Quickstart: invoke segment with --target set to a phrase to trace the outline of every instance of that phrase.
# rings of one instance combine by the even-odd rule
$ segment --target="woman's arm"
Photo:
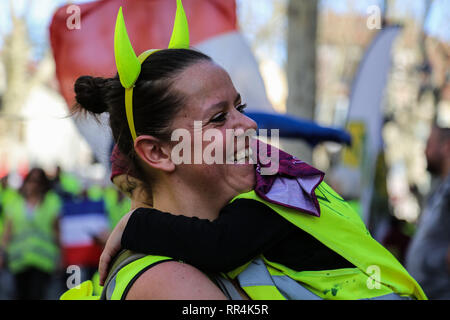
[[[143,273],[135,282],[131,287],[126,297],[126,300],[226,300],[225,296],[219,288],[205,275],[195,268],[187,264],[174,261],[170,261],[158,264]]]
[[[261,202],[247,199],[239,199],[223,208],[218,219],[211,221],[194,217],[178,216],[152,209],[138,208],[130,217],[124,231],[121,243],[124,248],[143,253],[168,256],[191,264],[202,270],[212,272],[225,272],[230,271],[244,264],[282,239],[296,229],[291,224]]]

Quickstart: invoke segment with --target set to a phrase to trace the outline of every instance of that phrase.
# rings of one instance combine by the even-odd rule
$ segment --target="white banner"
[[[373,193],[373,183],[377,158],[383,149],[382,133],[383,117],[383,99],[388,76],[391,66],[391,49],[394,41],[401,30],[401,27],[391,26],[384,28],[379,32],[366,52],[359,66],[352,88],[346,128],[352,135],[352,147],[343,149],[341,161],[339,166],[340,178],[344,177],[352,182],[346,185],[351,186],[351,190],[343,190],[343,195],[349,194],[351,198],[359,198],[362,218],[368,224],[370,212],[370,205]]]

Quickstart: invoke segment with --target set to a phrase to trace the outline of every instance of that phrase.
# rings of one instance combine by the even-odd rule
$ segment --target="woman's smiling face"
[[[199,187],[204,192],[225,194],[230,197],[253,189],[255,182],[255,168],[247,159],[244,164],[237,164],[233,162],[233,156],[241,163],[249,149],[249,141],[238,150],[239,143],[230,144],[234,132],[250,132],[256,130],[257,126],[255,122],[243,114],[244,105],[229,76],[224,69],[212,62],[202,62],[190,66],[174,79],[173,88],[185,97],[185,106],[177,115],[172,124],[172,130],[184,128],[191,134],[191,164],[182,163],[176,166],[181,179],[189,179]],[[201,149],[194,147],[195,135],[204,134],[208,132],[215,136],[206,142],[201,139]],[[215,152],[209,153],[204,151],[216,149],[222,149],[222,156],[216,157],[216,163],[208,164],[204,162],[209,154],[216,156]],[[197,151],[197,159],[201,159],[201,164],[194,164],[194,158]],[[231,161],[226,161],[227,147],[231,156]]]

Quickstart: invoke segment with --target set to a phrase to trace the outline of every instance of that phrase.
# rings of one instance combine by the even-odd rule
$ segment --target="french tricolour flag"
[[[108,230],[108,222],[104,202],[102,201],[93,201],[86,199],[75,199],[71,200],[66,200],[63,205],[62,216],[60,222],[62,245],[62,255],[64,266],[74,265],[85,267],[87,266],[94,267],[98,266],[99,257],[101,256],[102,247],[95,243],[94,238],[103,232]]]

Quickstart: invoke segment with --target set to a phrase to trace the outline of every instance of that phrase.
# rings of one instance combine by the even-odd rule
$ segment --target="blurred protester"
[[[59,215],[61,207],[60,198],[51,190],[51,184],[45,172],[40,168],[33,168],[25,178],[18,194],[12,193],[4,207],[5,217],[5,225],[1,248],[6,248],[8,268],[14,276],[17,296],[18,299],[46,299],[47,290],[52,274],[59,265]],[[4,266],[5,260],[1,259],[0,265]]]
[[[425,152],[428,166],[427,170],[439,180],[438,186],[430,195],[421,215],[417,231],[408,250],[406,261],[407,268],[411,274],[419,282],[430,299],[450,299],[450,128],[441,128],[435,125],[432,130],[428,140]]]

